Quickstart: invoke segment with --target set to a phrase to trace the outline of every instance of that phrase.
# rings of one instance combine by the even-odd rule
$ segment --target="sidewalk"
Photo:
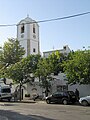
[[[35,101],[31,99],[24,99],[20,101],[20,100],[13,101],[13,100],[9,102],[7,101],[2,101],[0,102],[0,106],[3,106],[7,104],[8,103],[46,103],[45,100],[35,100]]]
[[[45,103],[45,100],[39,100],[39,99],[36,99],[35,101],[31,99],[25,99],[21,101],[23,103]],[[20,101],[19,102],[20,102]]]
[[[25,99],[17,102],[24,103],[36,103],[36,101],[28,99]]]

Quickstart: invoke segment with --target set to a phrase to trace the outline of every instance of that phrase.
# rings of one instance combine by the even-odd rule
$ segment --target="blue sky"
[[[85,12],[90,11],[90,0],[0,0],[0,25],[5,24],[17,24],[20,20],[24,19],[28,14],[30,15],[28,16],[37,21],[41,20],[57,18],[58,17],[62,17],[71,15]],[[89,14],[87,15],[86,15],[74,18],[63,20],[56,21],[43,23],[39,23],[40,29],[40,48],[41,52],[46,51],[52,50],[54,46],[54,49],[59,49],[63,48],[64,45],[68,45],[72,51],[73,50],[83,49],[83,47],[84,45],[87,50],[88,46],[90,46],[90,14]],[[17,27],[15,26],[11,27],[0,27],[0,45],[3,45],[4,42],[7,41],[7,38],[16,37],[17,33]]]

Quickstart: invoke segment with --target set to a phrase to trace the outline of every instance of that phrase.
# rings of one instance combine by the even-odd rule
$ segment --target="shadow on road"
[[[15,112],[8,110],[0,110],[0,116],[3,116],[7,118],[6,120],[8,119],[9,120],[54,120],[56,119],[52,119],[41,116],[37,115],[25,115]],[[2,120],[1,118],[0,120]]]

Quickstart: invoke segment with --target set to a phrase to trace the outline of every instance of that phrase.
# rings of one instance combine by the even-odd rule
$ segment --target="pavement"
[[[8,120],[8,118],[0,115],[0,120]]]
[[[20,103],[18,102],[23,103],[37,103],[35,101],[26,99],[25,100],[19,101],[13,101],[9,102],[9,104],[12,103]],[[0,106],[4,106],[8,104],[8,102],[2,101],[1,103],[0,101]],[[0,115],[0,120],[8,120],[8,118],[4,116]]]
[[[9,104],[12,103],[20,103],[18,102],[23,103],[45,103],[45,101],[36,100],[36,101],[28,99],[25,99],[21,101],[13,101],[9,102]],[[0,106],[4,106],[8,104],[8,102],[2,101],[1,103],[0,101]],[[8,118],[0,115],[0,120],[8,120]]]
[[[10,106],[10,104],[19,103],[46,103],[45,100],[36,100],[36,101],[28,99],[25,99],[21,101],[10,101],[12,102],[4,101],[0,102],[0,106],[5,106],[9,104]],[[1,117],[0,119],[1,120]]]

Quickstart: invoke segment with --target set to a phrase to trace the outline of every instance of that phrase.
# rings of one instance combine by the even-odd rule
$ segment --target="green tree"
[[[62,67],[61,64],[64,59],[64,58],[63,54],[62,54],[57,51],[55,52],[53,52],[50,56],[49,54],[48,58],[41,58],[38,63],[38,66],[36,72],[36,76],[39,77],[40,83],[41,86],[45,88],[46,96],[48,95],[49,88],[51,87],[50,83],[52,79],[51,73],[54,73],[54,75],[58,75],[59,72],[62,71]]]
[[[20,91],[20,102],[21,100],[21,88],[23,85],[24,84],[31,81],[31,83],[34,78],[34,75],[32,78],[31,74],[35,75],[34,74],[34,73],[37,68],[38,59],[40,58],[40,55],[30,55],[28,56],[27,57],[22,59],[21,61],[11,65],[11,66],[8,67],[6,73],[8,77],[12,79],[15,83],[19,83]]]
[[[64,68],[66,75],[67,73],[68,82],[71,83],[75,83],[86,84],[90,84],[90,50],[87,50],[83,51],[77,51],[69,54],[69,59],[63,63]]]
[[[16,62],[20,61],[25,53],[25,52],[24,48],[20,45],[18,40],[13,38],[9,39],[8,40],[8,41],[4,43],[3,49],[2,47],[0,50],[0,70],[1,76],[4,72],[5,73],[6,68],[11,65],[16,63]]]
[[[55,74],[53,75],[58,75],[58,74],[61,70],[63,73],[62,61],[65,60],[66,57],[58,51],[55,51],[57,52],[53,52],[50,56],[49,54],[48,60],[49,58],[49,63],[51,66],[50,65],[51,69],[51,72]]]
[[[35,74],[36,77],[39,77],[40,85],[44,88],[45,88],[46,97],[48,95],[48,91],[50,87],[50,81],[48,81],[52,78],[50,78],[51,70],[51,64],[50,66],[48,58],[41,58],[38,63],[37,68]]]

